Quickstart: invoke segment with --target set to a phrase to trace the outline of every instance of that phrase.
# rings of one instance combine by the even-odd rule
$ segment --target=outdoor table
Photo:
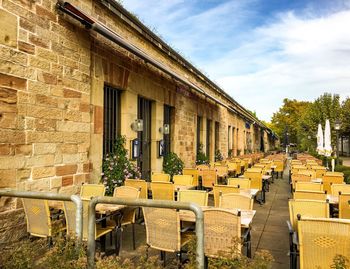
[[[173,185],[174,187],[174,191],[176,192],[180,190],[180,191],[183,190],[188,190],[195,189],[195,186],[191,185]],[[151,190],[151,182],[147,182],[147,187],[150,192]]]
[[[241,227],[244,228],[249,228],[256,213],[256,210],[240,210],[241,212]],[[195,215],[192,211],[186,210],[180,210],[179,212],[179,216],[181,221],[191,222],[195,222]],[[237,213],[239,209],[233,209],[219,208],[236,214],[238,214]],[[217,207],[209,206],[201,206],[202,209],[218,209]]]
[[[274,178],[275,170],[277,167],[277,165],[271,165],[272,174],[271,172],[272,176],[272,182],[274,182]]]
[[[241,188],[243,189],[240,188],[240,194],[251,195],[249,196],[255,197],[259,191],[259,189],[245,189]],[[212,190],[209,192],[207,193],[210,195],[214,195],[214,191]]]
[[[322,178],[314,178],[316,179],[311,179],[311,182],[318,183],[322,183],[323,182]]]

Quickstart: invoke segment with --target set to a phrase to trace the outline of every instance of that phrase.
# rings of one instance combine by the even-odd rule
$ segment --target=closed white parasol
[[[331,134],[330,123],[328,119],[327,118],[325,127],[324,142],[324,155],[328,157],[331,156],[332,151],[331,140]]]
[[[318,154],[323,155],[324,151],[323,142],[323,133],[321,124],[318,125],[317,140],[317,149],[316,149],[318,153]]]

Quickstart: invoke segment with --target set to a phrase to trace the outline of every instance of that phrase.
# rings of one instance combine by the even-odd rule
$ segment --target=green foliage
[[[196,163],[197,165],[204,164],[209,164],[209,159],[206,155],[203,150],[203,144],[201,143],[200,142],[199,147],[197,152]]]
[[[228,156],[229,158],[233,157],[233,149],[229,149],[228,152]]]
[[[177,175],[181,174],[183,169],[184,165],[183,161],[179,158],[177,154],[173,152],[169,152],[164,158],[163,163],[163,171],[171,176],[171,180],[173,177],[173,175]]]
[[[333,263],[330,268],[335,269],[346,269],[350,267],[349,260],[347,257],[337,254],[333,259]]]
[[[124,136],[118,136],[115,141],[113,147],[113,151],[105,156],[103,160],[102,169],[103,170],[102,175],[101,181],[106,187],[106,195],[112,195],[115,187],[123,185],[125,179],[134,178],[140,178],[141,176],[139,168],[135,164],[129,160],[127,151],[124,146],[126,140]]]
[[[218,148],[215,152],[215,161],[222,161],[223,159],[223,157],[219,149]]]

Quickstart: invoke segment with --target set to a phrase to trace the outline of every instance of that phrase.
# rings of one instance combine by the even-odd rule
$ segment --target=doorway
[[[138,97],[138,119],[143,119],[143,131],[138,133],[138,138],[140,142],[140,155],[138,159],[138,166],[140,167],[142,180],[143,179],[150,181],[151,163],[151,111],[152,101],[141,97]]]

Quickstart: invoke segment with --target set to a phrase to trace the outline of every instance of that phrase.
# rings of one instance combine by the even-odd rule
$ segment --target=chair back
[[[105,194],[105,186],[102,184],[84,184],[81,186],[80,195],[81,197],[90,199],[91,197],[104,196]]]
[[[209,165],[203,164],[199,164],[201,165],[197,165],[196,168],[198,170],[203,170],[201,171],[205,170],[209,170],[210,169]]]
[[[251,180],[246,178],[228,178],[228,182],[227,185],[232,186],[239,186],[241,190],[242,189],[250,189],[251,187]]]
[[[284,162],[281,160],[274,160],[273,163],[276,167],[274,170],[276,172],[283,172],[284,170]]]
[[[212,188],[213,185],[217,183],[217,175],[216,170],[203,170],[202,172],[201,170],[202,185],[203,187],[208,188]]]
[[[322,178],[324,186],[324,190],[328,192],[329,193],[331,193],[331,184],[340,184],[344,183],[344,175],[343,173],[335,172],[326,172]]]
[[[296,199],[317,200],[326,201],[327,197],[326,192],[324,191],[295,191],[293,194],[293,198]]]
[[[339,192],[344,193],[350,193],[350,184],[346,184],[344,183],[342,184],[331,184],[331,194],[335,196],[338,196],[339,194]]]
[[[312,166],[313,171],[314,170],[316,174],[316,178],[322,178],[326,172],[326,168],[322,166]]]
[[[227,164],[228,168],[228,172],[231,173],[235,172],[237,175],[237,163],[235,162],[228,162]]]
[[[173,178],[174,185],[179,185],[192,186],[193,184],[193,176],[191,175],[174,175]]]
[[[229,193],[239,193],[241,189],[236,186],[220,185],[216,184],[213,186],[214,202],[214,206],[217,207],[219,206],[220,192],[224,194]]]
[[[219,203],[219,207],[222,208],[234,208],[242,210],[253,210],[253,202],[254,202],[251,196],[238,193],[231,193],[223,194],[220,192],[219,196],[220,198]]]
[[[303,218],[298,221],[298,231],[300,255],[300,269],[319,268],[323,269],[334,268],[334,259],[336,255],[341,255],[346,257],[350,257],[350,240],[346,239],[350,237],[350,221],[341,219],[327,219],[307,218]]]
[[[140,190],[140,193],[139,198],[142,199],[147,199],[148,197],[148,184],[145,180],[133,179],[126,179],[124,183],[125,185],[126,186],[133,187]]]
[[[178,201],[183,202],[190,202],[198,204],[200,206],[207,206],[208,204],[208,192],[204,191],[196,190],[179,190],[177,196]]]
[[[300,182],[296,181],[295,184],[295,190],[298,191],[323,191],[323,185],[322,183],[308,182]]]
[[[157,173],[153,174],[152,172],[151,179],[152,183],[153,181],[162,182],[170,182],[170,176],[169,174],[161,173]]]
[[[27,232],[33,236],[44,237],[48,237],[52,235],[51,226],[51,222],[49,209],[47,200],[38,199],[22,198],[22,201],[25,213],[27,224]]]
[[[350,203],[349,205],[350,197],[350,193],[344,193],[344,194],[340,192],[339,195],[339,218],[346,219],[350,219]]]
[[[251,185],[250,187],[254,189],[262,190],[262,174],[261,170],[255,170],[251,168],[244,173],[244,178],[247,178],[251,180]]]
[[[175,198],[174,193],[174,185],[170,182],[151,182],[152,198],[152,199],[159,200],[170,200],[174,201]]]
[[[193,177],[193,186],[197,186],[199,185],[198,181],[199,173],[198,169],[194,168],[184,168],[182,172],[184,176],[185,175],[192,175]]]
[[[119,198],[134,199],[138,199],[140,194],[140,189],[128,186],[119,186],[121,187],[116,187],[114,190],[113,197]]]
[[[180,221],[178,213],[175,209],[159,208],[143,207],[143,213],[145,222],[146,230],[146,240],[147,244],[151,247],[162,251],[173,252],[180,251],[181,246],[180,227]]]
[[[220,177],[224,178],[227,177],[228,173],[228,167],[227,165],[223,165],[219,164],[221,165],[214,165],[214,169],[215,168],[217,172],[217,176]]]
[[[237,166],[236,170],[236,174],[238,174],[238,175],[242,173],[241,161],[239,159],[235,161]]]
[[[237,254],[241,254],[241,222],[240,211],[237,215],[224,209],[203,209],[204,217],[204,252],[205,256],[210,257],[220,257],[220,255],[228,255],[232,254],[232,249],[237,250]]]
[[[70,201],[63,201],[63,207],[65,216],[66,228],[68,237],[69,236],[74,237],[76,233],[76,207],[74,203]]]
[[[297,217],[299,213],[302,217],[308,217],[329,218],[329,204],[327,201],[307,200],[300,200],[290,199],[289,202],[289,210],[290,222],[292,225],[294,230],[296,231],[297,229]]]
[[[298,182],[311,182],[311,176],[309,175],[295,173],[291,175],[292,184],[292,188],[294,189],[296,188],[295,183]]]

